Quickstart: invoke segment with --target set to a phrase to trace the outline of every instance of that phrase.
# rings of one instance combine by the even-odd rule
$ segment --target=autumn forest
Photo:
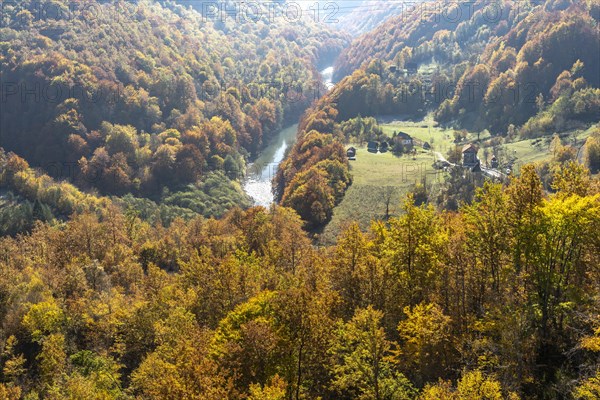
[[[599,0],[385,2],[369,0],[329,2],[275,2],[119,0],[25,0],[0,2],[0,399],[15,400],[175,400],[186,399],[311,400],[315,399],[408,400],[600,399],[600,14]],[[261,205],[246,186],[252,181],[274,199]],[[400,185],[398,171],[419,171]],[[293,126],[294,139],[281,135]],[[359,188],[369,194],[356,200]]]

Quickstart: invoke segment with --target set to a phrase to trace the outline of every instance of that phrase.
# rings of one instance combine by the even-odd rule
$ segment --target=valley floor
[[[441,128],[431,119],[415,122],[388,120],[380,126],[390,138],[394,132],[403,131],[421,143],[428,142],[431,146],[431,150],[425,150],[420,146],[416,146],[417,156],[409,155],[396,156],[390,152],[382,153],[370,153],[365,145],[347,144],[357,149],[356,160],[350,161],[350,170],[353,180],[342,201],[334,210],[333,217],[320,235],[319,242],[323,245],[332,245],[342,230],[352,222],[357,222],[362,229],[368,229],[372,221],[385,219],[387,206],[389,203],[388,217],[397,215],[402,199],[418,184],[425,183],[433,188],[437,185],[443,184],[447,176],[446,171],[433,169],[433,163],[437,160],[445,160],[449,150],[456,146],[453,135],[454,130]],[[506,161],[514,165],[516,173],[523,164],[539,162],[551,159],[553,155],[550,146],[552,137],[522,140],[491,146],[489,134],[479,134],[480,150],[478,155],[484,165],[494,152],[501,152]],[[579,149],[591,132],[591,128],[586,130],[578,130],[562,135],[562,141]],[[462,144],[478,140],[477,134],[470,132]]]
[[[320,243],[325,244],[332,244],[340,231],[352,221],[357,221],[362,229],[367,229],[373,220],[384,219],[386,215],[386,203],[389,203],[389,216],[397,215],[397,210],[401,201],[415,185],[424,181],[428,184],[439,184],[444,182],[445,174],[442,170],[435,170],[432,166],[437,157],[436,152],[446,153],[452,144],[452,130],[446,130],[424,122],[415,123],[398,122],[382,125],[383,131],[391,137],[394,131],[401,131],[410,134],[413,138],[431,143],[432,149],[428,151],[416,145],[417,156],[406,154],[398,157],[390,152],[382,153],[370,153],[367,149],[366,145],[360,146],[352,144],[357,150],[356,160],[350,161],[350,172],[353,178],[353,183],[347,191],[341,203],[335,208],[332,219],[321,234]]]

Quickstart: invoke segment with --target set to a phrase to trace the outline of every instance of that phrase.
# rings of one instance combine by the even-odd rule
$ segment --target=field
[[[423,142],[427,142],[431,145],[433,150],[441,153],[445,155],[449,149],[455,145],[453,142],[454,140],[453,134],[454,130],[450,129],[443,129],[436,126],[430,121],[414,122],[416,123],[401,121],[403,122],[394,122],[387,124],[380,125],[382,128],[384,133],[391,137],[394,131],[401,131],[407,133],[412,137]],[[474,138],[469,137],[469,140]]]
[[[356,160],[350,161],[350,171],[353,177],[353,183],[347,191],[343,200],[334,210],[332,220],[324,229],[320,237],[320,244],[327,245],[334,243],[337,235],[351,221],[357,221],[362,229],[368,229],[372,220],[384,219],[386,214],[386,204],[389,198],[389,216],[398,215],[400,206],[406,194],[425,178],[428,185],[444,183],[445,173],[433,169],[432,165],[437,157],[436,152],[446,157],[449,149],[455,146],[453,134],[454,130],[437,127],[432,121],[410,122],[392,122],[384,123],[379,121],[384,133],[391,137],[394,131],[402,131],[423,142],[428,142],[432,147],[428,152],[416,145],[417,156],[405,155],[398,157],[389,152],[385,153],[368,153],[366,146],[351,145],[357,149]],[[523,164],[545,160],[552,157],[549,147],[551,137],[537,139],[523,140],[500,145],[505,157],[515,160],[515,169]],[[564,144],[570,144],[578,148],[589,134],[589,131],[574,131],[562,139]],[[464,143],[477,140],[477,133],[468,133]],[[478,156],[483,160],[485,149],[480,149]],[[483,141],[490,137],[481,133],[479,138]],[[490,158],[493,150],[488,147],[487,151]]]
[[[517,168],[521,165],[538,162],[551,159],[553,155],[550,149],[550,144],[552,140],[552,136],[540,137],[542,138],[522,140],[504,144],[500,146],[507,158],[514,159]],[[582,147],[593,128],[585,130],[575,130],[561,135],[561,140],[563,144],[572,146],[578,150],[578,157],[580,161],[583,154]],[[479,157],[483,159],[483,154],[480,150]],[[490,147],[489,154],[492,152]]]
[[[453,144],[452,130],[444,130],[433,126],[429,127],[426,122],[416,123],[397,122],[381,125],[385,133],[391,137],[394,131],[404,131],[416,139],[429,142],[432,146],[432,151],[426,151],[417,146],[417,154],[414,158],[412,155],[395,156],[391,152],[383,153],[368,153],[366,146],[359,146],[352,144],[357,150],[356,160],[350,162],[351,173],[353,177],[353,183],[347,191],[343,200],[334,210],[334,214],[331,221],[322,232],[320,239],[321,244],[329,244],[334,243],[336,235],[351,221],[357,221],[362,229],[367,229],[372,220],[385,218],[387,198],[389,200],[389,212],[391,216],[398,214],[400,206],[406,194],[425,178],[427,184],[443,182],[444,173],[433,169],[432,165],[435,160],[434,152],[439,152],[445,155],[447,151]]]
[[[503,146],[506,152],[507,156],[514,157],[519,164],[531,163],[541,161],[551,157],[549,149],[549,140],[543,139],[540,141],[535,139],[533,140],[525,140],[509,143]]]
[[[371,220],[385,218],[386,212],[386,200],[389,199],[389,209],[390,215],[397,215],[399,207],[404,197],[414,186],[425,178],[427,183],[442,182],[444,173],[433,169],[432,164],[434,160],[433,154],[419,150],[416,157],[405,155],[399,157],[395,156],[390,152],[377,154],[368,152],[366,147],[357,147],[357,160],[350,161],[351,173],[353,177],[353,183],[347,191],[343,200],[334,210],[333,218],[321,235],[320,242],[324,244],[333,243],[336,236],[350,221],[357,221],[362,229],[368,229]]]

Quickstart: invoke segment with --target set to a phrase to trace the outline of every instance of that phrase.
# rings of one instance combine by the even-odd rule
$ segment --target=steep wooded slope
[[[243,169],[247,155],[258,151],[265,141],[286,122],[295,120],[314,99],[316,82],[320,79],[315,67],[319,60],[339,51],[346,42],[345,37],[308,18],[292,20],[282,18],[250,20],[211,18],[173,2],[74,2],[46,0],[4,4],[0,48],[3,84],[6,91],[0,124],[1,146],[22,156],[31,163],[86,188],[94,188],[106,194],[133,193],[142,196],[159,196],[165,186],[174,190],[197,181],[210,171],[220,171],[235,179]]]

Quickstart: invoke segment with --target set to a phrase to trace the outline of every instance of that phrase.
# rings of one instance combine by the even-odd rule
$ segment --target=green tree
[[[58,333],[54,333],[43,338],[41,342],[43,348],[36,358],[39,363],[40,375],[40,380],[45,389],[49,389],[66,372],[67,364],[67,358],[64,335]]]
[[[552,189],[558,191],[561,196],[569,196],[574,194],[580,196],[584,196],[588,193],[590,186],[589,170],[584,166],[575,161],[570,161],[560,166],[553,176]]]
[[[534,219],[537,215],[536,208],[541,205],[543,198],[543,190],[541,181],[535,167],[531,163],[521,167],[520,176],[513,179],[506,190],[508,206],[508,216],[510,225],[514,240],[513,253],[513,260],[516,272],[520,273],[523,266],[529,265],[531,258],[535,256],[533,252],[535,238],[531,233],[531,226],[535,223]]]
[[[424,389],[419,398],[421,400],[436,400],[440,399],[449,400],[518,400],[519,396],[513,392],[503,391],[500,383],[492,376],[487,376],[479,370],[464,372],[461,378],[457,383],[457,387],[453,388],[449,382],[445,381],[441,381],[434,385],[429,384]]]
[[[469,247],[476,255],[484,269],[484,273],[489,277],[492,288],[498,293],[501,289],[501,285],[506,278],[502,276],[502,269],[505,264],[510,241],[507,206],[506,198],[501,185],[486,182],[483,188],[477,190],[474,204],[464,209],[465,221],[469,227],[467,234]]]
[[[333,360],[332,371],[334,375],[333,385],[339,393],[352,398],[368,400],[397,399],[406,399],[414,395],[414,389],[406,378],[395,370],[390,353],[392,343],[386,339],[384,330],[380,324],[383,314],[369,306],[365,309],[357,309],[353,318],[348,322],[339,326],[337,336],[331,349]]]
[[[574,393],[574,397],[579,400],[594,400],[600,398],[600,372],[596,372],[595,376],[593,376],[585,380],[575,388]]]
[[[399,323],[398,330],[402,342],[399,356],[403,361],[403,366],[415,365],[415,370],[411,366],[409,370],[414,373],[417,382],[426,382],[437,377],[441,377],[448,369],[451,361],[452,349],[450,326],[451,318],[445,315],[439,306],[435,304],[422,304],[415,305],[412,309],[408,306],[403,310],[407,318]]]
[[[585,153],[584,157],[587,167],[592,173],[596,173],[600,171],[600,128],[596,128],[595,132],[587,138],[585,145]]]
[[[587,266],[583,257],[589,246],[595,246],[587,240],[594,235],[593,231],[598,225],[600,214],[600,208],[597,197],[581,197],[573,195],[569,197],[557,196],[546,202],[539,209],[540,215],[539,222],[532,234],[536,237],[535,257],[532,261],[531,277],[533,285],[531,294],[540,313],[538,320],[540,332],[544,341],[549,340],[553,332],[562,332],[566,322],[565,318],[574,301],[584,295],[585,281],[588,275]]]
[[[210,336],[198,327],[192,314],[181,308],[175,308],[167,318],[155,324],[157,349],[149,354],[140,365],[132,374],[132,389],[144,398],[172,400],[185,398],[204,399],[226,398],[228,394],[224,376],[220,376],[217,372],[217,365],[208,357],[209,341]]]
[[[282,339],[276,323],[276,316],[273,305],[275,292],[264,292],[238,306],[221,320],[212,340],[211,353],[214,359],[233,376],[236,388],[241,392],[246,392],[252,384],[257,384],[263,387],[277,374],[283,375],[286,366],[290,364],[290,356],[282,347]]]
[[[395,303],[385,309],[392,311],[399,320],[404,305],[415,305],[427,299],[432,292],[435,277],[439,267],[440,258],[440,250],[444,240],[436,214],[431,206],[415,206],[413,197],[409,195],[403,206],[404,214],[389,221],[389,229],[387,234],[384,255],[392,270],[393,278],[391,283],[393,294],[388,300]]]

